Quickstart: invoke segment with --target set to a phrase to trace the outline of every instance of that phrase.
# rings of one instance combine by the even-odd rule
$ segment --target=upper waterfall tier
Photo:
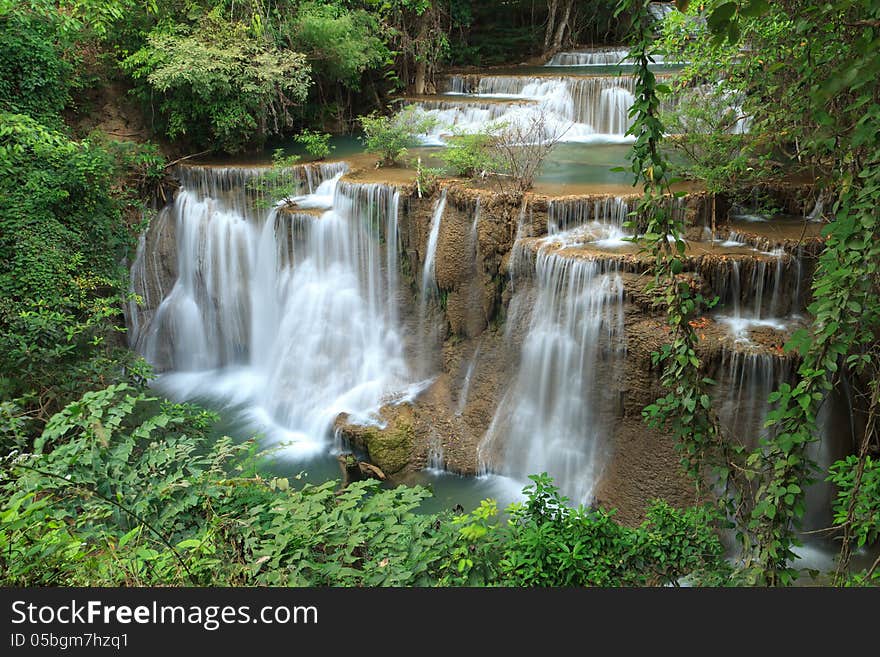
[[[604,48],[572,52],[561,52],[556,54],[548,61],[547,66],[608,66],[622,64],[629,54],[629,49]]]
[[[526,124],[538,116],[543,118],[550,137],[565,141],[622,141],[631,123],[627,113],[634,101],[634,79],[628,75],[582,76],[556,75],[502,75],[458,74],[447,77],[446,93],[451,99],[445,104],[438,104],[437,100],[420,101],[415,103],[424,111],[439,120],[433,136],[438,139],[453,130],[474,132],[486,129],[489,120],[510,124]],[[454,102],[455,98],[481,102]]]
[[[625,66],[630,63],[627,59],[631,53],[628,48],[595,48],[566,52],[561,52],[552,56],[545,66],[550,67],[612,67]],[[654,64],[661,65],[667,64],[665,56],[657,54],[650,56]],[[676,61],[673,65],[678,64]]]

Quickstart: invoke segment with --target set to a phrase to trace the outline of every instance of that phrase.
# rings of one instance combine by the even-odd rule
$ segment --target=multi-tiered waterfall
[[[132,271],[132,289],[144,300],[128,310],[131,342],[162,373],[157,386],[176,399],[197,399],[230,410],[275,440],[291,441],[293,455],[326,453],[335,435],[394,476],[418,476],[420,470],[493,475],[467,484],[487,495],[486,479],[524,485],[529,474],[547,471],[573,503],[600,503],[619,508],[619,518],[638,523],[649,499],[660,497],[687,505],[692,488],[682,476],[670,435],[644,424],[641,411],[663,393],[652,354],[662,348],[667,320],[646,289],[653,263],[631,239],[639,227],[637,192],[604,177],[593,186],[591,172],[572,187],[549,176],[522,196],[494,193],[487,184],[445,180],[418,195],[407,170],[377,171],[358,156],[350,164],[301,165],[285,173],[299,191],[282,205],[265,204],[263,168],[184,166],[177,169],[182,188],[143,236]],[[726,199],[691,190],[683,199],[669,199],[687,227],[682,276],[718,306],[693,319],[699,336],[697,347],[706,375],[717,381],[713,397],[725,437],[751,446],[764,436],[769,392],[794,376],[798,358],[781,350],[792,330],[805,324],[811,268],[821,243],[817,221],[727,213]],[[634,87],[629,70],[615,61],[626,52],[607,50],[559,54],[548,66],[448,76],[446,94],[409,99],[444,123],[433,136],[442,141],[452,129],[479,130],[489,121],[528,120],[539,112],[574,143],[623,140]],[[560,147],[552,166],[574,168],[580,159],[603,172],[624,158],[620,146],[570,143]],[[830,428],[841,415],[824,411]]]
[[[295,451],[321,450],[336,417],[343,412],[360,421],[369,421],[386,395],[406,385],[408,377],[397,313],[398,190],[388,185],[339,182],[346,166],[337,164],[308,170],[317,180],[302,179],[303,195],[294,199],[295,207],[262,209],[248,190],[248,182],[259,179],[260,169],[182,168],[182,187],[173,204],[165,208],[155,226],[171,222],[176,239],[177,279],[148,319],[134,311],[132,341],[154,365],[166,371],[159,384],[178,398],[212,398],[221,403],[244,404],[258,424],[293,443]],[[142,247],[133,268],[134,291],[148,298],[153,292],[148,283],[146,261],[152,256]]]
[[[622,236],[622,225],[629,211],[625,198],[607,197],[593,201],[570,199],[548,202],[547,237],[536,241],[521,239],[512,247],[519,254],[511,273],[516,296],[510,306],[525,316],[509,318],[508,332],[525,325],[517,376],[502,399],[479,450],[482,468],[522,479],[533,472],[548,472],[573,503],[589,503],[602,468],[617,394],[615,379],[624,353],[623,284],[614,261],[595,258],[568,257],[563,246],[572,244],[599,243]]]
[[[438,120],[437,138],[453,129],[465,132],[485,130],[489,123],[526,123],[540,114],[551,133],[562,141],[622,141],[631,123],[627,113],[634,100],[633,94],[634,80],[631,76],[610,74],[602,76],[570,75],[542,73],[527,75],[453,75],[448,78],[446,95],[416,102],[420,107]]]

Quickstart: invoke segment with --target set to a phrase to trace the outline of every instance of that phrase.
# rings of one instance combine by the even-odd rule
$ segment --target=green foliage
[[[614,522],[612,513],[580,507],[572,509],[546,474],[530,476],[534,483],[524,490],[528,500],[510,507],[507,525],[499,525],[495,519],[498,510],[492,501],[486,502],[469,514],[456,518],[461,541],[451,555],[449,580],[453,583],[470,585],[493,583],[514,586],[635,586],[676,584],[684,575],[699,579],[711,571],[718,582],[726,576],[722,546],[711,528],[712,513],[702,507],[679,512],[660,500],[648,509],[646,521],[638,528],[628,528]]]
[[[443,173],[443,169],[439,167],[424,167],[420,156],[416,160],[416,181],[417,192],[420,199],[425,193],[432,194],[439,179]],[[402,266],[407,266],[409,260],[405,258],[402,262]]]
[[[335,147],[329,144],[330,134],[307,130],[303,130],[296,136],[295,140],[304,146],[308,154],[317,160],[322,160],[326,158]]]
[[[715,483],[719,511],[724,517],[715,520],[721,525],[740,519],[748,503],[743,497],[749,474],[742,466],[742,449],[729,443],[721,433],[711,402],[710,387],[714,382],[703,375],[696,348],[699,337],[689,322],[704,309],[711,307],[716,301],[704,299],[694,281],[684,272],[685,228],[681,215],[672,211],[669,164],[659,147],[666,131],[660,116],[660,94],[669,90],[658,83],[650,67],[654,36],[648,12],[648,3],[643,0],[621,0],[617,12],[628,10],[635,12],[631,56],[636,67],[635,101],[629,112],[634,121],[628,133],[636,138],[630,156],[635,185],[642,183],[643,195],[634,214],[646,228],[638,239],[644,251],[651,255],[654,277],[648,288],[656,293],[655,303],[666,312],[671,340],[652,355],[652,365],[662,367],[661,382],[667,393],[643,409],[643,417],[651,427],[672,428],[683,467],[693,480],[698,490],[708,492],[706,476]]]
[[[295,154],[285,155],[283,149],[277,149],[273,151],[272,166],[260,174],[249,179],[246,184],[248,190],[257,195],[257,204],[263,207],[271,207],[281,201],[288,200],[300,193],[301,185],[294,168],[299,162],[300,156]]]
[[[875,128],[880,118],[876,85],[872,83],[880,69],[878,25],[880,9],[875,3],[845,0],[818,4],[793,0],[778,3],[718,0],[690,7],[691,16],[702,15],[713,38],[703,38],[699,20],[674,19],[666,33],[666,44],[692,62],[685,70],[683,84],[702,81],[720,67],[726,71],[725,86],[742,98],[743,112],[754,120],[746,143],[754,178],[772,175],[780,158],[798,163],[820,177],[820,182],[834,198],[833,219],[824,229],[825,243],[812,283],[811,328],[795,334],[785,350],[798,351],[802,358],[796,382],[783,384],[769,399],[774,406],[767,420],[770,438],[749,456],[742,472],[752,496],[738,507],[743,521],[739,528],[744,541],[746,574],[754,583],[787,584],[796,575],[789,566],[797,540],[796,531],[805,510],[804,491],[816,471],[806,447],[818,437],[816,422],[819,409],[842,376],[851,381],[876,381],[880,366],[875,342],[880,319],[877,224],[880,195],[880,153]],[[853,478],[847,515],[838,517],[844,531],[838,577],[845,573],[855,533],[858,492],[863,483],[860,475]],[[836,467],[834,478],[845,481],[847,466],[863,473],[870,446],[878,441],[871,422],[860,439],[857,458]],[[710,163],[699,173],[713,185],[730,172]],[[870,416],[877,414],[876,394],[864,393],[872,398]],[[749,57],[740,56],[740,42],[749,47]]]
[[[5,114],[0,122],[0,187],[5,201],[0,211],[0,291],[6,299],[17,300],[38,296],[48,297],[63,296],[73,291],[73,274],[84,268],[85,262],[97,276],[112,277],[117,271],[117,260],[129,236],[120,218],[120,207],[109,191],[117,173],[116,165],[107,152],[89,141],[75,142],[25,116]]]
[[[31,431],[63,405],[94,385],[103,385],[122,376],[123,368],[134,366],[135,356],[121,348],[121,309],[127,273],[118,265],[134,243],[134,228],[125,224],[126,209],[131,209],[139,190],[147,189],[163,175],[162,160],[154,149],[119,144],[96,138],[77,143],[25,116],[5,114],[0,116],[0,212],[0,396],[14,401],[19,417]]]
[[[188,406],[160,405],[122,384],[87,394],[50,419],[33,453],[4,463],[3,500],[0,510],[0,569],[3,585],[149,585],[154,584],[399,586],[429,583],[449,551],[455,532],[434,528],[440,518],[413,512],[429,493],[420,488],[381,489],[376,481],[356,482],[337,495],[334,482],[294,490],[287,479],[264,479],[254,474],[248,445],[234,446],[228,437],[214,442],[208,431],[213,416]]]
[[[481,132],[479,133],[459,133],[449,140],[447,147],[438,154],[439,158],[451,169],[455,175],[472,178],[480,176],[499,167],[499,163],[492,149],[495,136],[490,132]]]
[[[316,2],[307,2],[300,7],[289,29],[289,38],[294,49],[307,55],[311,63],[314,74],[324,80],[354,89],[358,88],[365,71],[383,66],[390,61],[391,53],[381,36],[381,30],[375,16],[361,9],[348,9],[336,4],[324,4]]]
[[[70,53],[70,41],[57,13],[27,11],[26,7],[19,6],[4,14],[0,14],[0,111],[15,114],[24,114],[55,126],[60,125],[59,116],[70,100],[70,89],[75,70]]]
[[[863,470],[859,478],[860,458],[854,454],[831,465],[828,478],[837,488],[837,495],[833,505],[835,524],[842,525],[849,522],[853,524],[852,536],[856,546],[860,548],[875,543],[880,537],[880,463],[869,455],[864,457],[862,466]]]
[[[526,489],[527,502],[511,507],[509,522],[498,524],[496,502],[487,499],[473,512],[451,520],[447,514],[420,514],[419,505],[431,493],[419,487],[384,488],[375,480],[355,482],[339,492],[335,481],[295,488],[287,478],[262,478],[250,444],[234,445],[229,438],[214,440],[209,429],[215,417],[194,407],[159,403],[124,384],[88,393],[51,418],[31,452],[5,458],[0,467],[0,582],[4,585],[185,585],[388,586],[486,584],[523,586],[676,584],[682,576],[701,579],[707,571],[720,583],[728,576],[707,509],[674,510],[663,502],[654,503],[641,527],[632,530],[614,523],[609,512],[570,508],[546,475],[531,477],[535,483]]]
[[[364,134],[362,139],[366,151],[380,155],[380,166],[392,166],[400,160],[409,148],[418,144],[418,136],[429,132],[436,124],[436,119],[420,112],[415,106],[410,105],[391,116],[381,115],[374,113],[359,118]]]
[[[144,47],[124,60],[121,65],[137,81],[139,94],[146,104],[154,103],[159,109],[160,126],[170,139],[187,138],[197,146],[237,153],[253,143],[260,143],[269,135],[279,133],[293,123],[290,107],[304,100],[308,91],[310,69],[303,54],[268,46],[241,23],[230,23],[209,14],[192,29],[181,25],[161,26],[151,32]]]

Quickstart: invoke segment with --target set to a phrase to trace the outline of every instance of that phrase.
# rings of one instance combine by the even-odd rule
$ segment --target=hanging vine
[[[642,0],[621,0],[615,14],[629,13],[633,18],[629,56],[635,67],[635,101],[630,111],[633,124],[628,133],[636,138],[630,156],[634,185],[642,184],[643,195],[634,213],[647,228],[637,240],[652,257],[654,277],[648,288],[655,293],[655,303],[667,313],[670,342],[653,355],[653,365],[662,366],[661,383],[668,392],[644,409],[643,414],[650,427],[671,427],[675,436],[683,467],[694,481],[698,494],[705,496],[707,480],[715,486],[719,504],[730,519],[743,516],[743,491],[749,484],[742,466],[742,449],[725,441],[712,406],[710,391],[714,382],[704,376],[696,349],[699,338],[690,323],[701,310],[713,306],[714,300],[703,299],[691,277],[684,272],[685,228],[683,220],[673,207],[669,164],[660,149],[665,127],[659,117],[660,107],[659,93],[669,93],[668,88],[658,83],[651,68],[654,37],[652,18],[648,11],[649,2]]]
[[[644,410],[652,423],[670,423],[685,454],[684,465],[698,481],[703,467],[712,467],[722,482],[734,475],[741,498],[729,498],[727,503],[745,522],[738,527],[743,546],[743,572],[747,582],[767,585],[788,584],[796,575],[791,565],[805,508],[805,489],[817,474],[807,446],[818,438],[817,416],[840,379],[872,381],[880,370],[877,351],[877,328],[880,323],[880,242],[877,229],[880,200],[880,96],[876,82],[880,67],[880,6],[868,0],[841,0],[820,5],[793,0],[772,7],[764,0],[716,1],[704,8],[708,27],[718,40],[739,41],[742,23],[775,10],[792,23],[785,35],[799,46],[798,56],[769,73],[801,80],[803,105],[786,108],[787,118],[776,111],[774,118],[800,128],[801,134],[779,134],[779,139],[797,139],[803,153],[820,162],[828,173],[824,185],[837,196],[832,211],[834,219],[823,231],[826,246],[818,261],[812,284],[811,328],[796,332],[785,349],[802,355],[797,384],[783,384],[769,398],[775,407],[768,417],[769,436],[748,457],[744,469],[719,434],[693,348],[695,337],[686,320],[702,300],[693,295],[682,276],[680,228],[659,200],[669,189],[668,166],[658,149],[664,128],[657,118],[657,91],[665,91],[648,68],[652,36],[646,1],[622,0],[617,11],[630,10],[635,14],[633,56],[636,65],[637,99],[633,109],[633,171],[645,192],[639,211],[648,218],[648,230],[641,240],[655,256],[655,283],[668,310],[672,341],[654,359],[664,365],[662,382],[671,392]],[[836,518],[844,532],[838,582],[842,581],[855,535],[866,536],[878,523],[875,511],[863,518],[865,471],[873,475],[870,448],[876,445],[876,382],[866,385],[872,394],[866,425],[850,470],[839,466],[835,471],[836,483],[848,483]]]

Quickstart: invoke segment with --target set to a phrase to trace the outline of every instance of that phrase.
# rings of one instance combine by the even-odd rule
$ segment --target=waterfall
[[[548,62],[546,66],[611,66],[621,64],[629,55],[629,49],[598,49],[594,50],[577,52],[563,52],[555,54]]]
[[[715,405],[725,435],[741,440],[750,447],[757,446],[760,438],[766,435],[764,423],[771,407],[767,397],[782,383],[790,380],[793,374],[793,361],[770,354],[724,350],[722,356],[721,367]]]
[[[603,195],[598,197],[551,199],[548,203],[548,216],[547,231],[551,241],[572,245],[590,243],[601,248],[613,249],[629,244],[626,240],[629,236],[623,229],[624,223],[628,221],[632,203],[629,198]]]
[[[522,346],[518,373],[500,403],[490,426],[479,447],[479,457],[483,469],[519,478],[546,470],[574,503],[588,503],[602,467],[604,444],[614,401],[613,372],[622,350],[623,326],[623,285],[620,277],[607,261],[568,258],[542,251],[535,257],[536,293],[529,325]],[[516,296],[528,293],[525,286]]]
[[[236,173],[234,181],[222,170],[196,166],[184,172],[182,189],[167,211],[175,223],[178,277],[148,325],[140,326],[137,341],[148,361],[168,370],[157,385],[177,399],[210,398],[247,407],[254,421],[293,443],[292,449],[308,453],[324,448],[336,415],[347,412],[353,421],[371,422],[384,397],[405,385],[409,379],[397,317],[397,189],[385,185],[341,183],[342,168],[333,164],[302,175],[302,187],[313,192],[294,198],[300,210],[277,207],[260,211],[242,182],[259,174],[259,169]]]
[[[465,132],[485,131],[487,123],[528,124],[538,115],[545,117],[548,135],[561,136],[562,141],[590,141],[598,138],[622,140],[631,123],[627,112],[634,101],[634,78],[630,76],[471,76],[453,75],[447,81],[447,93],[453,94],[454,100],[446,101],[429,100],[416,103],[422,110],[437,119],[438,126],[428,140],[433,143],[442,142],[442,136],[453,128]]]
[[[436,432],[433,432],[428,451],[427,456],[425,469],[435,473],[442,473],[446,471],[446,462],[444,449],[441,441]]]
[[[786,314],[797,313],[800,309],[800,292],[802,264],[798,256],[789,256],[781,248],[777,250],[743,260],[732,258],[712,263],[713,269],[706,272],[713,288],[718,291],[725,310],[715,318],[729,325],[732,334],[738,341],[748,341],[748,330],[761,326],[784,330],[787,324]],[[786,275],[792,268],[794,276],[794,285],[790,290],[786,285]]]
[[[611,48],[601,48],[591,50],[557,53],[547,62],[546,67],[588,67],[592,66],[599,67],[606,67],[622,65],[626,65],[630,53],[629,49]],[[652,55],[653,62],[659,64],[665,63],[664,55]]]
[[[435,276],[435,264],[436,252],[442,220],[446,205],[447,190],[443,189],[439,198],[435,204],[431,220],[423,261],[419,305],[419,333],[423,341],[418,351],[418,370],[420,375],[427,376],[432,375],[435,348],[439,341],[440,335],[438,323],[433,316],[432,300],[436,300],[438,293]]]
[[[479,344],[470,360],[463,379],[457,402],[456,416],[461,416],[467,404],[469,392],[480,351]]]
[[[444,188],[435,206],[432,216],[429,235],[427,242],[423,265],[422,277],[421,294],[423,300],[427,298],[432,292],[435,286],[435,261],[437,244],[443,215],[446,205],[446,198],[447,190]]]
[[[568,231],[592,222],[615,227],[622,230],[623,224],[628,220],[631,209],[631,202],[625,197],[603,195],[591,198],[573,198],[551,199],[548,203],[548,234],[552,235]]]

